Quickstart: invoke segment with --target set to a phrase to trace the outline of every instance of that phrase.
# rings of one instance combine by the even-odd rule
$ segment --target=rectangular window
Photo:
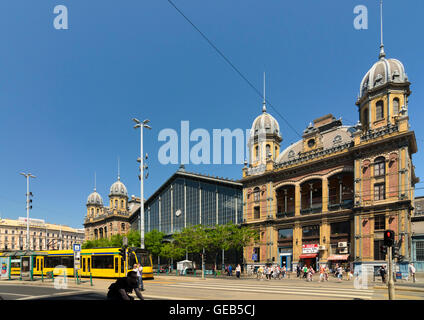
[[[304,226],[302,229],[302,236],[305,237],[319,237],[320,233],[320,226],[318,225],[312,225],[310,226]]]
[[[377,200],[384,200],[385,198],[385,183],[380,183],[382,184],[375,184],[374,187],[374,199]]]
[[[349,234],[350,232],[350,223],[349,221],[345,221],[345,222],[332,223],[331,226],[331,235],[344,234]]]
[[[260,219],[260,207],[258,206],[259,207],[254,207],[254,219]]]
[[[416,244],[416,260],[419,261],[424,261],[424,241],[417,241]]]
[[[254,248],[254,252],[252,253],[256,254],[256,258],[255,262],[260,262],[260,249],[261,248],[258,247]]]
[[[384,161],[380,161],[382,162],[375,163],[374,168],[374,176],[381,176],[385,175],[385,163]]]
[[[100,256],[95,255],[93,256],[92,257],[92,268],[95,269],[113,269],[113,257],[112,255],[108,255]]]
[[[293,238],[293,229],[279,229],[278,232],[278,239],[281,240],[292,240]]]
[[[385,230],[385,215],[376,215],[374,218],[374,229],[377,230]]]
[[[377,260],[384,260],[387,258],[381,252],[381,246],[384,245],[384,240],[374,240],[374,259]]]

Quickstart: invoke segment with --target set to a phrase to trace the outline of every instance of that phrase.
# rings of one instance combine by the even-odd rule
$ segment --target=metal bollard
[[[92,275],[91,271],[90,273],[90,282],[91,286],[93,286]]]

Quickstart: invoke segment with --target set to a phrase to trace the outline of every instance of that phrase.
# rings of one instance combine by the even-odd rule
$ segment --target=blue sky
[[[158,150],[163,143],[158,141],[158,133],[166,127],[179,131],[181,120],[189,120],[191,129],[204,128],[210,132],[215,128],[248,129],[254,119],[261,111],[261,99],[223,60],[177,12],[166,0],[87,1],[77,0],[12,1],[5,0],[0,3],[0,136],[0,212],[2,217],[15,218],[26,215],[25,206],[26,182],[19,172],[29,171],[38,177],[30,183],[35,196],[31,217],[81,228],[86,211],[85,203],[94,186],[94,172],[97,172],[97,189],[106,204],[110,185],[117,179],[117,158],[120,157],[122,181],[126,184],[129,194],[139,194],[138,169],[136,159],[139,153],[139,132],[132,128],[131,117],[150,118],[153,129],[145,133],[145,151],[149,153],[149,178],[144,186],[147,198],[177,169],[179,165],[161,165],[157,159]],[[355,103],[362,77],[377,59],[379,51],[379,0],[306,0],[302,1],[206,0],[174,0],[175,4],[192,20],[259,90],[262,86],[262,73],[267,73],[267,98],[300,134],[313,119],[329,113],[342,118],[345,124],[354,124],[359,119]],[[419,152],[413,157],[417,176],[424,177],[423,128],[419,121],[423,119],[424,79],[422,56],[424,45],[417,34],[424,29],[424,0],[397,1],[384,0],[384,41],[387,57],[402,60],[412,84],[409,105],[411,125],[416,134]],[[187,170],[237,179],[241,177],[241,165],[186,165]],[[56,30],[53,26],[55,5],[67,5],[69,18],[69,30]],[[368,30],[355,30],[353,8],[358,5],[367,5],[369,17]],[[282,148],[298,140],[297,136],[270,107],[268,111],[279,121],[283,137]],[[424,190],[417,189],[417,195],[424,195]]]

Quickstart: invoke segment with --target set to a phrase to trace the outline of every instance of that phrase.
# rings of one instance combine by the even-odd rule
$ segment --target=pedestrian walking
[[[341,282],[342,280],[343,273],[343,269],[340,265],[337,269],[337,273],[338,281]]]
[[[257,276],[258,280],[262,280],[264,272],[264,270],[263,266],[259,266],[258,270],[257,271]]]
[[[387,274],[385,267],[386,266],[381,266],[379,270],[379,272],[382,278],[382,282],[385,283],[386,283],[386,272]]]
[[[328,267],[328,266],[325,267],[324,276],[325,280],[328,281],[330,271]]]
[[[312,266],[313,265],[311,265],[308,270],[307,281],[312,281],[313,279],[313,275],[315,272]]]
[[[134,263],[133,269],[134,273],[135,271],[137,275],[137,280],[138,288],[142,291],[143,291],[142,278],[142,267],[140,272],[140,268],[139,266],[141,265],[135,264]]]
[[[239,278],[240,278],[241,271],[241,267],[239,263],[236,268],[236,277]]]
[[[308,267],[305,265],[303,268],[303,278],[306,278],[307,280]]]
[[[414,283],[416,282],[415,273],[416,273],[416,269],[413,264],[412,262],[409,266],[409,269],[411,277]]]
[[[228,275],[231,276],[232,276],[232,267],[230,264],[228,267]]]
[[[301,267],[299,264],[296,266],[296,270],[297,278],[299,278],[301,273]]]
[[[320,275],[319,282],[324,282],[325,276],[325,268],[322,264],[322,266],[320,266],[319,271]]]

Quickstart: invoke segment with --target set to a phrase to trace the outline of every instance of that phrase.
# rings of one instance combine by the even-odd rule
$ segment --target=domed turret
[[[265,78],[264,80],[264,97],[262,110],[262,114],[257,117],[253,122],[250,132],[249,142],[250,156],[250,162],[251,166],[255,167],[259,165],[265,165],[268,160],[274,160],[278,157],[279,151],[279,145],[282,140],[279,125],[276,119],[268,113],[266,109],[265,88]]]
[[[121,182],[119,176],[117,181],[111,185],[110,190],[109,197],[115,196],[120,197],[128,197],[128,193],[126,188],[124,184]]]
[[[374,64],[371,68],[366,74],[361,82],[360,89],[360,98],[367,94],[372,92],[380,87],[381,87],[390,83],[395,84],[404,84],[408,82],[408,78],[403,65],[399,60],[395,59],[385,59],[385,54],[383,57],[380,53],[380,60]]]
[[[91,205],[96,206],[103,206],[103,202],[102,198],[99,193],[96,192],[96,189],[94,189],[94,192],[89,195],[87,199],[87,206]]]

